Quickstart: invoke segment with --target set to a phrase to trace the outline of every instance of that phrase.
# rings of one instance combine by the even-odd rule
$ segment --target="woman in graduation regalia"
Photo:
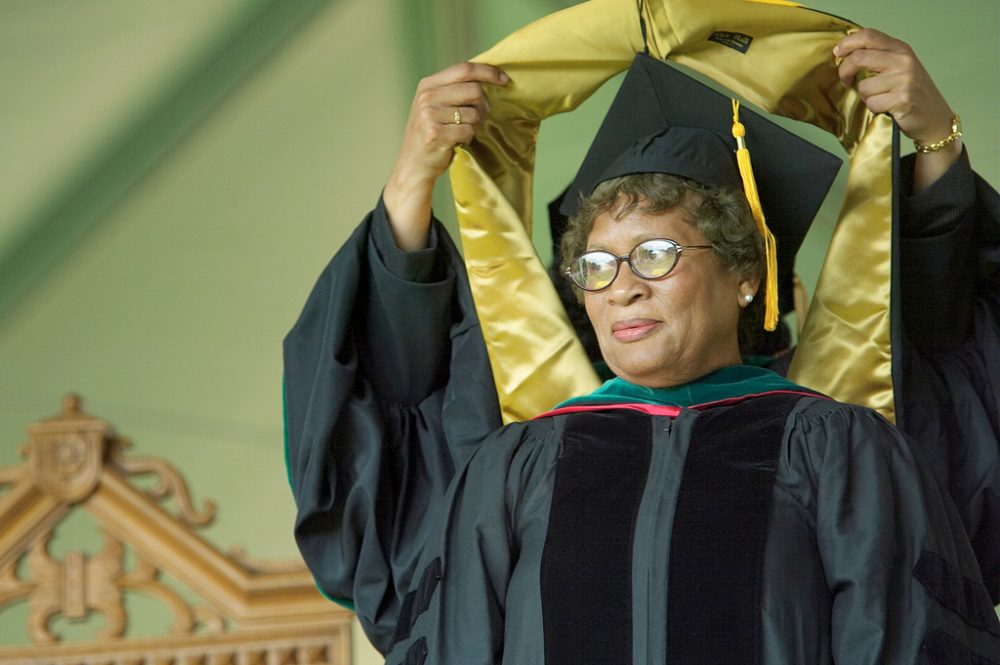
[[[617,223],[608,209],[591,220],[585,249],[610,251],[616,272],[609,283],[589,282],[576,270],[607,361],[621,378],[598,392],[533,420],[502,426],[495,358],[473,301],[464,263],[429,211],[429,183],[447,167],[453,145],[470,141],[474,124],[488,123],[482,87],[517,84],[486,65],[462,65],[425,80],[418,92],[400,163],[377,206],[323,273],[285,345],[288,463],[299,512],[295,535],[322,591],[353,604],[368,635],[391,663],[601,663],[696,662],[837,663],[990,662],[1000,651],[1000,630],[959,515],[907,440],[874,411],[838,403],[767,372],[739,365],[736,323],[741,311],[768,296],[755,271],[734,272],[715,251],[694,249],[715,243],[682,206],[629,212]],[[733,193],[736,165],[728,155],[712,162],[731,177],[709,182],[684,160],[660,158],[684,142],[646,138],[625,147],[642,157],[608,176],[617,156],[580,189],[588,195],[606,179],[646,172],[671,173]],[[632,250],[663,236],[687,247],[665,275]]]
[[[515,85],[486,88],[491,110],[472,143],[457,150],[450,172],[466,265],[504,422],[524,420],[567,398],[591,391],[600,384],[531,245],[531,181],[538,124],[546,117],[575,108],[606,79],[629,66],[636,51],[690,68],[772,113],[812,124],[836,136],[850,160],[840,214],[788,376],[797,382],[843,401],[872,407],[913,437],[960,510],[994,603],[1000,603],[1000,243],[1000,195],[972,171],[959,139],[917,159],[899,159],[898,129],[927,146],[958,135],[950,123],[957,120],[907,46],[894,40],[864,47],[859,42],[876,34],[840,18],[780,0],[663,0],[643,3],[630,0],[593,0],[545,18],[513,34],[478,58],[516,76]],[[781,311],[791,310],[792,255],[800,240],[777,224]],[[887,94],[894,80],[918,83],[903,96]],[[930,135],[915,109],[937,108]],[[867,68],[881,74],[852,85],[852,75]],[[829,53],[851,33],[838,57],[844,66],[834,67]]]

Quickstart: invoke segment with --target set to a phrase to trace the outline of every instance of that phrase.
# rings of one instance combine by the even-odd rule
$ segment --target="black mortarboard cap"
[[[736,139],[732,138],[733,108],[730,99],[667,63],[639,53],[634,60],[572,184],[562,196],[558,212],[567,218],[577,211],[582,196],[588,196],[600,182],[621,175],[644,172],[662,172],[684,176],[709,185],[744,191],[736,159]],[[738,117],[746,129],[745,143],[751,157],[761,206],[777,245],[779,300],[781,311],[793,309],[792,282],[794,258],[840,167],[842,160],[747,108],[741,106]]]

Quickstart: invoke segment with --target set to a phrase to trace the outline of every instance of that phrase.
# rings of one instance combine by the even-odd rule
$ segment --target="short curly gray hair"
[[[590,196],[583,199],[577,213],[570,218],[560,244],[564,266],[586,251],[587,241],[595,220],[600,214],[611,213],[616,220],[636,210],[653,214],[679,207],[686,213],[684,219],[695,227],[705,236],[726,269],[737,272],[744,279],[761,279],[765,273],[765,253],[764,244],[746,200],[742,193],[707,186],[687,178],[661,173],[639,173],[613,178],[599,184]],[[759,297],[741,313],[739,336],[741,350],[749,349],[755,332],[760,328],[763,318],[763,297]]]

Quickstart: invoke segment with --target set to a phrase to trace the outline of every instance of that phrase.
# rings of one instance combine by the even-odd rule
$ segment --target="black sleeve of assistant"
[[[449,330],[453,320],[454,275],[439,249],[437,235],[444,232],[437,220],[432,223],[429,248],[414,252],[405,252],[397,248],[391,234],[384,205],[381,199],[372,214],[367,257],[368,279],[362,281],[359,297],[359,315],[363,323],[357,331],[358,355],[365,361],[360,368],[377,393],[389,401],[405,405],[416,405],[446,381],[450,347]]]
[[[914,155],[904,157],[901,166],[901,242],[900,259],[903,327],[908,340],[922,350],[934,350],[956,344],[969,333],[973,311],[975,278],[973,236],[975,229],[975,180],[964,148],[962,156],[934,183],[917,194],[912,194]]]

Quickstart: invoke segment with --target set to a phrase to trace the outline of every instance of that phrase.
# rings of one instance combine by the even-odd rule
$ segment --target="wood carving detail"
[[[177,498],[178,518],[188,525],[194,527],[203,527],[209,525],[214,519],[216,511],[216,504],[209,500],[205,500],[201,511],[196,510],[193,506],[187,484],[175,467],[162,459],[150,457],[139,457],[125,458],[124,451],[132,445],[127,439],[118,439],[110,450],[110,464],[127,476],[151,475],[156,478],[157,484],[145,492],[157,502],[162,502],[173,496]]]
[[[103,459],[104,445],[107,438],[107,426],[102,422],[87,416],[81,411],[79,397],[69,395],[64,402],[64,412],[48,426],[37,427],[32,433],[32,439],[27,450],[32,475],[36,486],[54,498],[67,503],[75,503],[84,499],[96,486],[99,480]],[[72,428],[63,426],[71,423],[78,426]]]
[[[30,579],[20,580],[11,567],[0,578],[0,607],[7,601],[30,596],[29,635],[36,643],[54,643],[60,639],[50,628],[51,621],[60,615],[72,620],[85,620],[95,611],[106,617],[105,626],[97,637],[103,639],[122,637],[127,627],[127,619],[124,606],[125,591],[142,593],[159,601],[169,609],[173,617],[171,632],[180,635],[193,633],[200,629],[204,632],[222,632],[225,623],[222,616],[209,608],[189,605],[177,592],[160,581],[160,571],[140,558],[130,572],[123,569],[124,545],[104,532],[104,548],[92,558],[79,551],[68,552],[62,560],[52,558],[49,549],[51,532],[33,546],[26,558]]]
[[[16,560],[6,566],[0,573],[0,607],[3,607],[28,597],[34,587],[35,586],[18,578],[15,571],[16,565]]]
[[[126,626],[122,595],[118,582],[122,574],[121,566],[122,548],[118,541],[108,541],[100,553],[91,558],[79,551],[68,552],[62,560],[53,559],[49,551],[51,532],[34,544],[27,557],[30,578],[23,583],[33,586],[30,598],[29,635],[37,643],[53,643],[60,639],[50,629],[50,622],[60,615],[72,620],[85,620],[93,610],[105,614],[106,624],[99,637],[105,638],[122,636]]]
[[[29,426],[24,465],[0,468],[0,552],[0,610],[15,602],[28,602],[27,634],[34,647],[0,647],[0,662],[87,665],[106,663],[145,665],[190,663],[349,664],[349,613],[326,602],[313,587],[311,577],[301,561],[276,563],[256,562],[238,548],[226,556],[194,532],[214,520],[216,505],[207,499],[196,510],[186,483],[174,465],[156,457],[128,457],[129,440],[116,435],[107,423],[82,411],[80,398],[71,395],[64,400],[62,414]],[[101,525],[102,549],[92,555],[77,547],[55,557],[49,547],[61,520],[74,509],[88,512]],[[126,597],[133,592],[154,599],[171,613],[170,637],[129,640]],[[97,613],[106,619],[94,643],[63,642],[52,623],[60,616],[72,622],[86,621]],[[191,602],[162,580],[165,572],[201,596],[203,601]],[[154,486],[142,490],[131,482],[142,476],[153,476]],[[167,513],[161,504],[172,497],[176,514]]]

